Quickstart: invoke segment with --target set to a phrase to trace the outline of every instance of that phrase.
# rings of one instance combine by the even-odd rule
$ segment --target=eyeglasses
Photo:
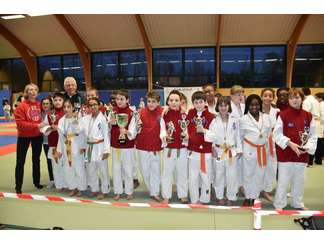
[[[43,105],[49,105],[51,103],[45,103],[47,102],[43,103],[41,104]]]
[[[98,104],[89,104],[89,107],[93,107],[98,106]]]

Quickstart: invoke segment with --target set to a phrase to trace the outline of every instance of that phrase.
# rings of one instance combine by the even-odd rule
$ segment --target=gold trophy
[[[167,143],[169,144],[174,142],[174,138],[173,136],[175,129],[175,127],[172,121],[169,121],[167,124],[167,135],[168,135],[167,139]]]
[[[202,118],[200,113],[199,114],[198,112],[197,117],[194,117],[194,121],[197,129],[199,126],[203,126],[203,124],[204,118]],[[196,133],[202,133],[200,132],[196,131],[198,132]]]
[[[181,138],[184,144],[185,142],[186,144],[187,140],[184,140],[187,138],[188,134],[188,128],[187,128],[189,124],[189,120],[186,120],[186,116],[187,115],[183,114],[181,115],[182,119],[178,121],[179,124],[182,131],[180,137],[181,135]]]
[[[128,122],[128,114],[124,113],[121,113],[116,115],[117,123],[118,127],[121,128],[125,128],[127,126]],[[120,134],[118,140],[120,144],[125,144],[126,142],[126,135],[122,134]]]

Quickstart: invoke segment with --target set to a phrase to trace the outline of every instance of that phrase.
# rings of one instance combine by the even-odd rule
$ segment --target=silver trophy
[[[187,115],[183,114],[181,115],[182,119],[178,121],[179,124],[182,131],[180,135],[183,142],[183,144],[186,137],[187,139],[188,134],[188,130],[189,120],[186,120],[186,116]]]
[[[204,118],[200,116],[202,115],[198,113],[196,118],[195,116],[194,119],[194,120],[196,127],[197,128],[201,126],[203,126]],[[198,132],[196,133],[202,133],[200,132],[196,131]]]
[[[133,113],[134,121],[135,119],[136,131],[137,133],[141,133],[140,132],[142,128],[142,122],[140,118],[140,113],[138,111],[134,111]]]
[[[167,124],[167,135],[168,135],[167,139],[167,143],[169,144],[174,142],[174,139],[173,135],[175,131],[175,127],[172,121],[169,121]]]
[[[304,128],[304,132],[299,131],[299,135],[300,137],[301,143],[300,147],[303,148],[306,144],[308,141],[310,137],[310,128],[305,126]]]
[[[50,114],[51,124],[54,125],[57,118],[57,116],[55,112],[55,110],[52,110]]]

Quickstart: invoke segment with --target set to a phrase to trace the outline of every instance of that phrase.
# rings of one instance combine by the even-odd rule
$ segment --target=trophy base
[[[167,140],[167,143],[170,144],[174,143],[174,139],[171,139]]]
[[[126,144],[126,139],[120,139],[117,141],[121,144]]]

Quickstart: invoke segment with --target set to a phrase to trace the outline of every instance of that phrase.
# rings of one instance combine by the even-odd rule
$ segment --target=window
[[[273,87],[277,87],[284,86],[285,82],[286,59],[285,58],[286,51],[284,46],[252,46],[248,47],[221,47],[221,78],[220,87],[230,87],[237,84],[247,87],[264,87],[268,86]]]
[[[324,44],[320,45],[300,45],[297,47],[294,64],[293,79],[292,86],[299,87],[324,87]]]
[[[154,84],[156,87],[167,86],[181,86],[181,84],[183,73],[183,60],[182,49],[157,49],[153,50],[153,66]]]
[[[12,82],[12,89],[13,91],[17,91],[19,92],[24,90],[25,85],[27,85],[30,81],[29,77],[24,61],[21,59],[12,59],[12,69],[11,67],[12,75],[11,74]]]
[[[116,89],[125,88],[130,89],[147,88],[147,68],[145,55],[144,50],[134,50],[130,51],[108,52],[96,53],[92,55],[92,77],[93,85],[98,89]]]
[[[126,88],[146,88],[147,86],[147,66],[146,61],[145,54],[144,50],[140,50],[136,51],[124,51],[120,52],[120,82],[123,82]]]
[[[207,83],[215,83],[215,48],[184,48],[185,56],[184,60],[185,66],[184,81],[183,86],[201,86]]]
[[[245,87],[247,83],[251,83],[252,79],[251,62],[251,47],[222,47],[221,50],[221,62],[220,66],[221,74],[221,78],[220,87],[230,87],[235,84],[239,84]]]
[[[38,78],[41,91],[47,91],[62,90],[63,88],[63,77],[61,61],[61,56],[45,56],[43,57],[39,57],[38,60]]]
[[[80,58],[79,54],[72,54],[70,55],[63,55],[62,58],[62,62],[63,68],[62,66],[63,72],[63,76],[64,78],[70,76],[74,77],[75,78],[77,82],[78,90],[82,91],[85,90],[85,82],[84,78],[83,67]]]
[[[105,89],[118,88],[119,67],[118,58],[118,52],[103,52],[101,53],[96,53],[92,54],[92,71],[93,77],[92,81],[94,86],[98,89]]]

